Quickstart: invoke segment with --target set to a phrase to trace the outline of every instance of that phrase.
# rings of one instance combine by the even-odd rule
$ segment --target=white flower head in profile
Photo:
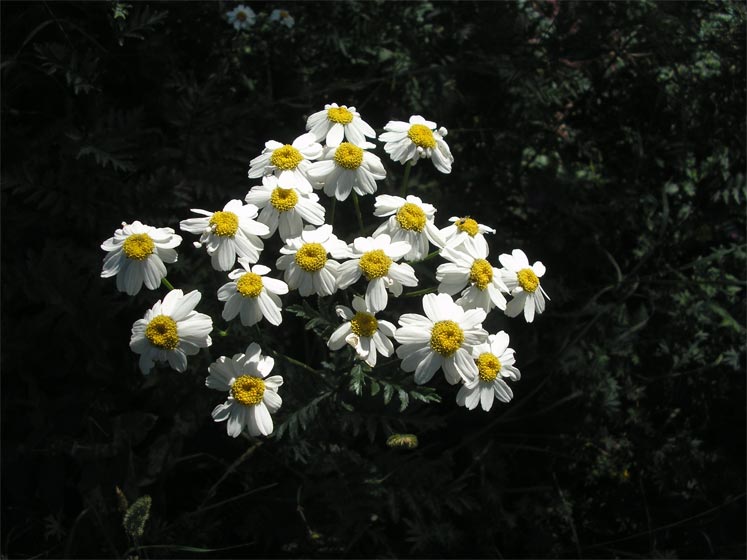
[[[266,236],[269,232],[269,228],[265,225],[254,220],[258,212],[257,207],[251,204],[244,205],[241,201],[236,199],[228,202],[222,211],[211,212],[199,209],[190,210],[202,217],[186,219],[180,222],[180,228],[187,232],[200,235],[200,241],[195,246],[205,245],[213,267],[217,270],[228,271],[234,266],[237,256],[245,258],[251,262],[256,262],[264,246],[260,236]]]
[[[511,255],[505,254],[500,255],[499,259],[504,268],[500,271],[503,280],[513,298],[506,306],[505,313],[510,317],[516,317],[523,311],[526,322],[532,322],[536,313],[542,313],[545,308],[545,299],[550,299],[540,284],[540,278],[545,274],[546,268],[539,260],[530,266],[527,257],[521,249],[514,249]]]
[[[307,226],[300,236],[286,241],[286,245],[280,249],[281,256],[277,260],[276,265],[279,270],[284,270],[284,279],[290,289],[298,289],[300,295],[305,297],[315,293],[321,296],[327,296],[333,294],[337,289],[337,281],[339,262],[328,258],[329,253],[335,258],[347,258],[349,254],[347,244],[337,238],[332,232],[332,226],[327,223],[317,228]]]
[[[185,371],[187,366],[187,356],[197,354],[200,348],[207,348],[212,342],[209,335],[213,328],[212,319],[208,315],[194,311],[201,298],[200,292],[196,290],[185,294],[180,289],[170,290],[163,300],[158,301],[144,316],[133,324],[130,345],[131,350],[140,355],[139,365],[143,374],[149,374],[155,362],[168,362],[173,369],[180,372]]]
[[[264,176],[261,185],[253,187],[245,197],[246,202],[255,206],[260,209],[258,221],[268,226],[269,230],[268,237],[278,231],[282,241],[301,235],[305,222],[318,226],[324,224],[325,208],[318,202],[319,198],[315,193],[307,192],[291,187],[285,188],[280,185],[277,176]]]
[[[328,147],[338,147],[344,139],[355,145],[362,145],[366,143],[366,137],[375,138],[376,134],[372,127],[361,118],[355,107],[339,106],[335,103],[325,105],[324,110],[313,113],[307,120],[306,128],[319,142],[323,139]]]
[[[465,382],[458,392],[456,399],[458,405],[463,406],[471,410],[476,408],[479,403],[484,411],[490,411],[495,397],[500,401],[506,403],[513,399],[513,392],[504,379],[515,381],[520,380],[520,372],[515,366],[514,350],[508,347],[510,337],[504,331],[500,331],[496,334],[489,336],[487,341],[474,347],[472,355],[477,365],[478,375],[471,381]]]
[[[487,313],[481,309],[465,310],[454,302],[449,294],[428,294],[423,297],[423,305],[425,316],[412,313],[403,314],[399,319],[400,328],[395,331],[395,339],[401,344],[396,351],[397,356],[402,360],[401,367],[405,372],[414,371],[414,381],[418,384],[427,383],[438,369],[443,369],[447,383],[455,384],[462,380],[466,382],[471,381],[478,375],[477,365],[472,358],[472,349],[487,339],[488,333],[481,327]]]
[[[393,324],[385,320],[377,319],[374,313],[366,304],[364,299],[359,296],[355,296],[352,303],[353,309],[340,305],[336,306],[336,312],[339,317],[346,321],[332,333],[328,342],[328,347],[333,350],[338,350],[347,344],[354,348],[358,357],[373,368],[376,364],[377,358],[377,352],[386,357],[392,356],[394,348],[390,338],[394,336],[395,328]]]
[[[322,185],[326,195],[341,201],[346,200],[353,190],[358,194],[362,196],[375,193],[377,189],[376,181],[384,179],[386,172],[379,157],[366,150],[374,147],[373,143],[363,143],[358,145],[348,142],[343,142],[337,146],[325,148],[320,160],[311,164],[308,169],[308,176],[316,186]]]
[[[241,29],[247,29],[256,23],[256,13],[249,7],[241,4],[232,10],[226,13],[227,20],[237,31]]]
[[[289,293],[287,283],[277,279],[266,277],[271,269],[263,265],[253,265],[243,258],[239,258],[239,264],[243,267],[229,273],[228,277],[232,281],[223,285],[218,291],[218,299],[225,303],[222,315],[223,320],[229,321],[240,315],[241,323],[246,326],[251,326],[259,322],[264,317],[270,324],[279,325],[282,321],[282,303],[278,296]]]
[[[443,127],[437,129],[436,123],[425,119],[421,116],[415,115],[410,117],[409,122],[395,121],[389,121],[384,128],[386,132],[379,135],[379,140],[385,142],[384,149],[394,161],[405,163],[411,161],[414,165],[421,158],[431,159],[437,170],[446,174],[450,173],[454,159],[449,148],[444,139],[448,131]]]
[[[294,26],[295,20],[287,10],[283,9],[274,9],[271,13],[269,19],[270,21],[277,22],[280,24],[286,26],[289,30]]]
[[[339,264],[338,287],[344,289],[356,282],[361,276],[365,276],[368,283],[365,296],[365,303],[367,307],[375,312],[385,309],[388,302],[387,290],[397,297],[403,292],[403,286],[413,287],[418,284],[414,269],[408,264],[395,262],[401,258],[410,251],[410,246],[407,242],[401,241],[392,243],[388,234],[381,234],[377,237],[357,237],[349,247],[351,259]]]
[[[315,139],[314,135],[309,132],[296,138],[292,144],[282,144],[273,140],[266,142],[262,153],[250,161],[249,178],[257,178],[267,175],[275,174],[278,178],[279,184],[286,188],[292,187],[304,192],[311,192],[312,188],[307,173],[310,163],[320,157],[322,153],[322,146]]]
[[[452,223],[439,231],[446,247],[458,248],[467,238],[484,238],[484,233],[490,233],[494,234],[496,230],[480,223],[467,215],[466,217],[452,217],[448,219]]]
[[[447,247],[441,251],[441,256],[450,262],[439,265],[436,274],[436,278],[439,282],[438,291],[452,295],[461,291],[461,296],[456,302],[466,309],[481,308],[488,314],[495,306],[502,310],[506,310],[506,300],[501,292],[508,292],[508,288],[503,283],[499,269],[494,267],[487,260],[489,250],[487,242],[484,237],[467,237],[463,243],[456,248]]]
[[[117,289],[130,295],[135,295],[141,290],[143,282],[149,290],[156,290],[167,273],[164,263],[174,263],[177,259],[176,247],[180,245],[182,237],[176,234],[172,228],[157,228],[142,224],[139,220],[130,224],[122,223],[122,228],[116,230],[113,236],[102,243],[101,248],[108,253],[104,259],[101,277],[106,278],[117,275],[116,283]]]
[[[238,437],[245,428],[251,436],[269,436],[274,428],[271,414],[276,412],[282,404],[282,400],[278,393],[278,389],[283,383],[282,377],[277,375],[269,376],[274,366],[274,359],[269,356],[262,356],[260,346],[254,341],[249,346],[244,354],[237,354],[230,358],[222,356],[208,367],[209,375],[204,382],[208,388],[228,392],[226,403],[216,406],[212,413],[215,422],[227,421],[227,434],[232,437]]]
[[[417,196],[409,195],[405,198],[388,195],[378,195],[375,200],[374,216],[383,217],[389,216],[389,219],[376,229],[373,236],[377,237],[382,234],[388,234],[393,242],[406,241],[411,247],[410,251],[404,256],[406,260],[414,261],[423,259],[428,253],[429,241],[438,247],[443,247],[443,242],[440,233],[434,222],[436,210],[433,205],[425,203]]]

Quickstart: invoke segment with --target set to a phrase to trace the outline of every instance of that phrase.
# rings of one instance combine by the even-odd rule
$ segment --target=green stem
[[[418,261],[413,261],[416,262],[423,262],[431,259],[439,255],[440,253],[440,249],[435,251],[434,251],[425,256],[424,258]]]
[[[321,372],[304,363],[300,361],[280,353],[275,352],[276,355],[291,363],[309,371],[313,373],[320,374]]]
[[[406,197],[409,178],[410,173],[412,166],[412,162],[408,161],[405,166],[405,170],[403,179],[403,183],[401,189],[401,196],[402,198]]]
[[[434,292],[438,289],[435,287],[429,287],[431,288],[426,288],[419,290],[403,294],[402,293],[403,297],[414,297],[423,295]]]
[[[169,290],[173,290],[175,289],[173,285],[168,281],[166,277],[162,278],[162,284],[168,288]]]
[[[359,227],[359,233],[362,233],[364,228],[362,214],[360,208],[359,200],[356,192],[352,193],[354,205],[357,218]]]
[[[224,337],[228,335],[230,327],[230,325],[224,330],[217,330],[216,333],[219,336]]]

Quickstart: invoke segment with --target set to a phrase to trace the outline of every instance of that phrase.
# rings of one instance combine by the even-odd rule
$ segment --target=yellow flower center
[[[328,120],[337,123],[345,125],[351,123],[354,117],[353,113],[346,108],[342,107],[335,108],[329,108],[327,111],[327,116]]]
[[[179,342],[176,323],[171,317],[164,315],[158,315],[151,320],[148,324],[145,331],[145,337],[156,347],[167,350],[173,350],[178,346]]]
[[[325,265],[327,261],[327,250],[319,243],[306,243],[295,253],[295,260],[299,267],[305,271],[312,273],[321,270]]]
[[[474,219],[467,217],[461,218],[455,222],[456,228],[461,232],[465,232],[473,238],[479,231],[478,223]]]
[[[278,187],[271,192],[270,202],[274,208],[280,212],[285,212],[294,208],[298,201],[298,196],[294,189],[285,189]]]
[[[242,22],[247,19],[247,15],[245,12],[241,11],[240,11],[236,14],[235,18],[241,22]]]
[[[146,259],[155,251],[155,244],[149,235],[145,234],[131,234],[124,242],[123,247],[123,251],[126,257],[133,260],[137,260],[141,261]]]
[[[443,356],[448,357],[452,356],[461,346],[464,340],[464,333],[455,321],[445,320],[434,323],[431,333],[430,345],[433,350]]]
[[[483,259],[476,259],[473,263],[470,270],[470,281],[474,283],[480,290],[485,290],[492,280],[493,278],[493,268],[487,260]]]
[[[238,279],[236,284],[238,293],[245,297],[255,298],[259,296],[262,290],[263,285],[261,276],[251,272],[247,272]]]
[[[388,273],[392,260],[381,249],[377,249],[364,253],[360,260],[359,265],[360,269],[365,275],[368,280],[384,277]]]
[[[412,231],[420,232],[425,228],[426,218],[425,214],[421,208],[415,204],[407,202],[397,211],[396,218],[401,228]]]
[[[346,169],[353,170],[357,169],[362,164],[363,158],[363,150],[360,148],[348,142],[342,142],[335,151],[334,160],[337,165]]]
[[[355,335],[366,337],[372,337],[376,332],[378,328],[378,321],[372,314],[361,312],[357,312],[351,320],[351,329]]]
[[[235,380],[231,388],[231,393],[234,399],[240,403],[247,406],[253,406],[262,402],[263,395],[265,391],[265,382],[260,378],[248,375],[242,375]]]
[[[414,144],[422,148],[431,149],[436,148],[436,142],[432,130],[426,126],[421,124],[414,124],[409,129],[407,135]]]
[[[491,353],[482,353],[477,359],[476,361],[479,377],[482,381],[489,382],[494,381],[498,375],[502,366],[500,361],[496,356]]]
[[[290,13],[284,10],[280,10],[279,15],[281,17],[285,19],[285,18],[289,17]]]
[[[539,286],[540,283],[538,278],[531,268],[526,268],[518,271],[517,276],[518,282],[524,291],[531,293],[535,292]]]
[[[233,237],[237,232],[239,225],[239,220],[237,215],[233,212],[221,211],[217,211],[212,216],[209,222],[214,234],[223,237]]]
[[[275,150],[274,150],[270,159],[270,163],[277,168],[283,170],[294,170],[304,159],[301,153],[291,145],[287,144]]]

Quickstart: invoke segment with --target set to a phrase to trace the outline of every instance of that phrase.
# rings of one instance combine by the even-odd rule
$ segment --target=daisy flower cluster
[[[378,136],[355,107],[330,103],[307,117],[306,132],[286,141],[268,140],[248,164],[249,191],[211,209],[196,208],[179,225],[180,231],[194,236],[193,247],[205,251],[212,268],[224,281],[213,297],[221,319],[247,340],[243,327],[281,328],[286,298],[317,296],[320,308],[334,309],[338,322],[328,324],[324,342],[330,352],[348,351],[351,365],[357,360],[370,379],[377,378],[373,369],[393,364],[416,385],[428,384],[440,370],[447,384],[459,386],[453,398],[460,407],[491,409],[495,400],[506,403],[514,397],[510,383],[521,379],[507,332],[489,332],[484,326],[489,315],[499,313],[531,322],[544,310],[548,297],[541,283],[546,267],[539,261],[532,263],[520,248],[491,258],[488,237],[496,230],[468,216],[454,216],[440,229],[436,224],[437,207],[405,191],[411,166],[428,159],[436,171],[449,175],[454,159],[445,140],[447,130],[417,114],[404,121],[389,121]],[[106,252],[101,277],[116,277],[116,289],[134,297],[144,288],[168,290],[132,327],[130,347],[138,356],[141,372],[148,375],[160,362],[181,373],[188,369],[187,358],[211,347],[214,319],[196,309],[203,296],[197,289],[186,293],[167,280],[166,264],[175,263],[182,238],[171,228],[146,225],[136,220],[117,229],[100,247]],[[212,411],[213,420],[225,423],[227,435],[267,436],[273,432],[273,415],[280,409],[283,377],[274,373],[276,351],[253,342],[241,353],[217,358],[207,369],[206,387],[226,394],[225,401]],[[327,211],[352,198],[360,230],[348,239],[339,238]],[[406,166],[405,184],[399,194],[377,194],[388,182],[386,166],[375,152],[379,141],[392,161]],[[365,228],[358,197],[374,196],[371,228]],[[241,25],[255,17],[249,8],[240,5],[228,15]],[[424,267],[436,256],[442,260],[429,275]],[[275,254],[268,254],[266,246],[281,246]],[[435,278],[436,285],[421,285],[428,278]]]

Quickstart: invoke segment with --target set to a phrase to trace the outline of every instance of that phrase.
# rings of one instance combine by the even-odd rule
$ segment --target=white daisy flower
[[[273,423],[271,413],[275,413],[283,403],[277,389],[283,384],[283,377],[276,375],[268,377],[274,366],[274,359],[269,356],[262,356],[260,346],[255,341],[248,346],[245,354],[237,354],[230,358],[222,356],[208,367],[209,375],[204,383],[209,388],[230,393],[225,403],[217,406],[212,412],[213,419],[217,422],[227,421],[227,435],[237,438],[245,427],[251,436],[270,435],[273,431]]]
[[[384,150],[391,156],[392,160],[404,163],[411,161],[414,165],[420,158],[430,158],[437,170],[447,174],[451,172],[451,166],[454,159],[448,146],[443,138],[447,135],[447,131],[443,126],[436,131],[436,123],[425,120],[421,115],[410,116],[409,123],[398,121],[389,121],[384,128],[386,132],[379,135],[379,140],[385,142]]]
[[[116,230],[113,236],[102,243],[101,248],[108,253],[104,259],[101,277],[106,278],[117,275],[116,288],[130,295],[135,295],[141,290],[143,283],[151,290],[156,290],[167,273],[164,263],[174,263],[177,259],[176,247],[180,245],[182,237],[176,234],[172,228],[157,228],[142,224],[139,220],[130,224],[122,222],[122,228]]]
[[[434,223],[435,207],[422,201],[419,197],[408,195],[405,199],[397,196],[385,195],[378,195],[375,201],[374,215],[378,217],[390,216],[391,217],[374,231],[373,238],[385,233],[388,234],[393,242],[406,241],[411,247],[410,251],[405,255],[405,259],[411,261],[423,259],[428,253],[429,241],[438,247],[443,247],[443,242],[439,231]]]
[[[364,275],[368,283],[365,296],[366,306],[375,312],[385,309],[388,302],[387,289],[396,297],[402,294],[403,286],[413,287],[418,284],[414,269],[408,264],[394,262],[401,258],[410,251],[410,246],[407,242],[401,241],[392,243],[388,234],[382,234],[377,237],[358,237],[349,246],[351,259],[340,264],[338,276],[338,288],[343,289],[351,285]]]
[[[333,234],[331,225],[326,224],[316,228],[307,226],[300,236],[286,241],[286,245],[280,249],[282,256],[277,259],[276,268],[285,271],[284,278],[290,289],[298,289],[301,296],[307,296],[315,293],[321,296],[332,295],[337,289],[337,281],[339,262],[328,258],[327,253],[331,254],[335,258],[346,258],[349,254],[347,245]]]
[[[506,306],[505,313],[510,317],[515,317],[523,311],[526,322],[534,321],[535,312],[542,313],[545,308],[545,298],[550,299],[540,284],[539,278],[545,274],[546,268],[539,260],[530,266],[527,257],[521,249],[514,249],[511,255],[503,254],[499,256],[499,260],[505,268],[500,271],[503,280],[513,298]]]
[[[223,320],[230,321],[240,314],[241,323],[246,326],[250,326],[259,322],[263,316],[273,325],[279,325],[282,321],[281,309],[282,305],[278,295],[288,294],[288,287],[285,282],[264,276],[270,272],[270,268],[262,265],[251,265],[245,258],[239,258],[239,263],[243,268],[232,271],[228,276],[232,281],[223,285],[218,291],[218,300],[226,302],[222,314]]]
[[[308,169],[308,177],[318,185],[323,185],[325,194],[338,200],[342,201],[348,198],[352,190],[361,196],[375,193],[377,189],[376,181],[385,179],[386,173],[379,157],[363,149],[375,147],[370,143],[364,143],[359,146],[348,142],[342,142],[339,146],[325,148],[321,160],[311,164]]]
[[[448,219],[452,224],[440,230],[441,236],[444,240],[445,246],[454,248],[458,247],[468,238],[484,238],[484,233],[495,233],[496,230],[480,223],[467,215],[466,217],[452,217]]]
[[[242,4],[225,14],[229,22],[237,31],[241,29],[247,29],[255,23],[256,15],[254,11],[249,7]]]
[[[506,403],[513,399],[513,392],[504,379],[510,379],[517,382],[520,378],[520,372],[515,366],[514,350],[508,347],[510,337],[503,330],[494,335],[489,335],[488,341],[474,347],[472,355],[475,360],[478,371],[477,377],[463,385],[458,392],[456,399],[458,404],[472,410],[480,403],[484,411],[489,411],[496,396],[499,400]]]
[[[140,355],[139,365],[143,374],[148,374],[156,361],[163,362],[167,361],[172,368],[180,372],[185,371],[187,366],[187,356],[197,354],[200,348],[206,348],[212,344],[210,335],[213,327],[211,316],[193,311],[201,298],[200,292],[195,290],[184,295],[181,289],[174,289],[147,311],[143,319],[139,319],[133,324],[130,345],[131,350]]]
[[[376,138],[376,134],[372,127],[362,120],[355,107],[339,106],[335,103],[325,105],[324,110],[311,114],[307,120],[306,129],[319,141],[323,139],[328,147],[338,147],[345,137],[351,144],[362,145],[366,143],[366,137]]]
[[[484,237],[476,238],[467,237],[457,249],[449,247],[442,249],[441,256],[450,262],[442,264],[437,268],[436,278],[440,283],[437,291],[453,295],[461,291],[461,296],[456,302],[466,309],[481,308],[488,314],[495,306],[502,310],[506,310],[506,300],[501,292],[508,292],[508,288],[503,283],[499,269],[494,267],[486,260],[489,251],[487,242]]]
[[[271,13],[269,19],[271,21],[276,21],[290,29],[294,26],[295,21],[288,11],[281,9],[274,9]]]
[[[478,374],[477,366],[471,355],[474,347],[487,339],[488,334],[481,325],[486,316],[485,310],[479,309],[465,310],[454,302],[449,294],[428,294],[423,297],[424,316],[412,313],[403,314],[399,319],[400,328],[395,331],[395,338],[401,345],[395,353],[402,360],[401,367],[404,371],[414,371],[414,379],[417,384],[427,383],[438,369],[442,368],[448,383],[455,384],[461,380],[472,381]]]
[[[256,206],[260,209],[258,221],[268,226],[270,237],[279,228],[280,237],[284,241],[292,237],[297,237],[302,234],[304,221],[317,226],[324,224],[325,208],[318,202],[319,198],[315,193],[305,192],[292,187],[286,188],[279,186],[278,178],[274,176],[267,176],[262,178],[262,185],[253,187],[245,197],[245,201]]]
[[[311,161],[318,159],[322,153],[322,145],[316,142],[313,134],[307,133],[295,139],[292,144],[282,144],[276,141],[272,140],[265,143],[265,148],[261,154],[250,161],[249,178],[257,178],[267,175],[274,174],[278,176],[280,184],[287,188],[295,188],[304,192],[312,192],[312,187],[306,174]]]
[[[390,339],[394,336],[395,326],[389,321],[377,319],[374,313],[360,296],[355,296],[352,303],[353,310],[345,306],[339,305],[335,308],[338,316],[346,321],[332,333],[327,345],[331,350],[340,350],[346,343],[354,348],[359,358],[372,367],[376,366],[377,352],[386,358],[394,354],[394,346]]]
[[[252,204],[243,204],[238,198],[228,202],[222,211],[211,212],[199,209],[191,209],[195,213],[204,217],[187,219],[180,222],[180,229],[195,234],[200,234],[200,242],[194,245],[205,244],[214,270],[229,271],[234,265],[237,255],[245,258],[251,262],[256,262],[264,246],[262,240],[258,237],[268,235],[269,230],[268,226],[253,220],[257,216],[258,208]]]

